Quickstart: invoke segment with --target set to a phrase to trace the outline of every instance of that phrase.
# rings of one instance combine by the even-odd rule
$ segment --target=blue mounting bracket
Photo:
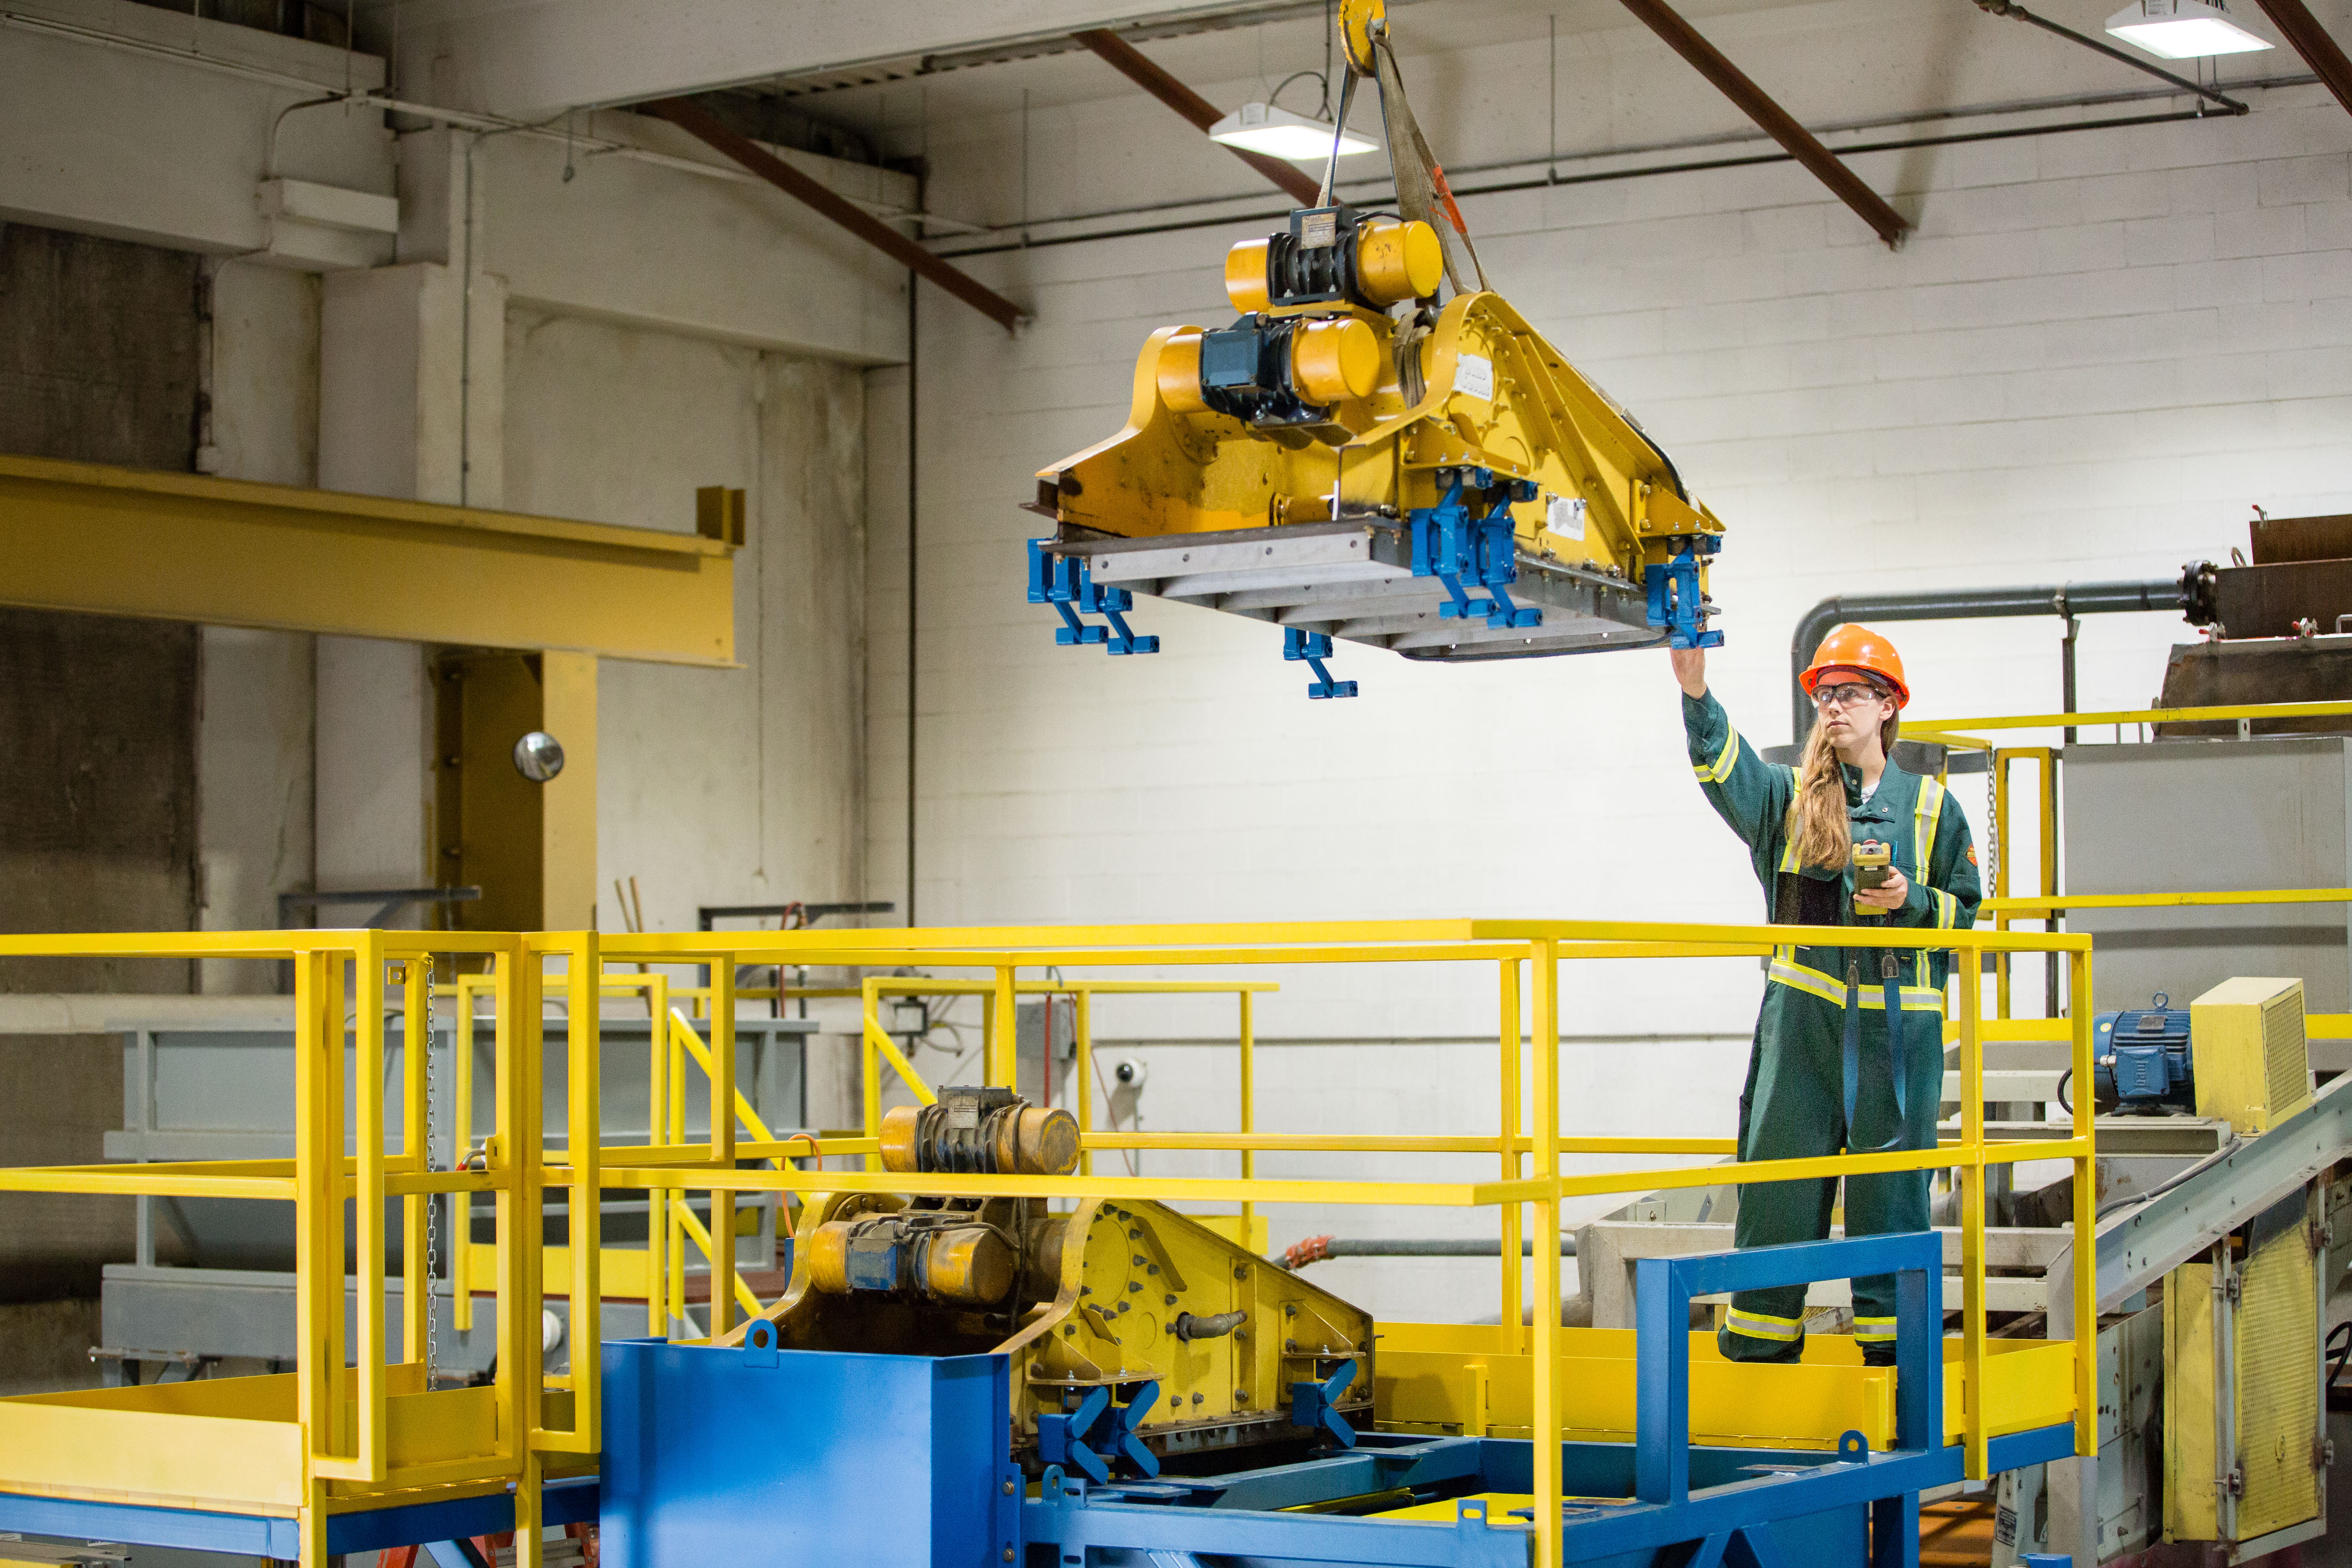
[[[1723,634],[1708,628],[1706,603],[1698,578],[1700,556],[1713,556],[1720,548],[1720,539],[1712,535],[1698,535],[1692,545],[1668,563],[1649,565],[1644,569],[1648,626],[1669,629],[1668,646],[1679,649],[1716,647],[1723,645]]]
[[[1538,607],[1516,605],[1506,590],[1517,577],[1514,524],[1507,502],[1532,500],[1538,492],[1533,480],[1507,480],[1507,501],[1494,505],[1485,515],[1474,517],[1463,498],[1465,481],[1483,491],[1495,486],[1491,469],[1476,468],[1454,480],[1436,507],[1414,509],[1409,513],[1412,539],[1412,570],[1415,576],[1434,576],[1448,592],[1449,601],[1439,607],[1440,619],[1466,619],[1482,616],[1490,628],[1529,628],[1541,625],[1542,612]],[[1465,589],[1465,583],[1487,595],[1479,599]]]
[[[1354,1448],[1358,1436],[1350,1425],[1332,1407],[1356,1376],[1357,1363],[1351,1360],[1346,1362],[1325,1382],[1299,1381],[1291,1384],[1291,1425],[1328,1432],[1344,1447]]]
[[[1124,617],[1133,607],[1130,590],[1103,587],[1094,583],[1085,559],[1059,554],[1052,549],[1053,540],[1033,539],[1026,542],[1029,565],[1027,602],[1053,605],[1066,624],[1055,631],[1055,643],[1064,647],[1103,645],[1110,655],[1150,654],[1160,650],[1159,636],[1135,636]],[[1082,614],[1101,615],[1108,626],[1089,625],[1079,618]]]
[[[1311,699],[1353,698],[1358,695],[1358,682],[1354,680],[1334,681],[1323,660],[1332,656],[1332,641],[1328,634],[1307,632],[1299,627],[1287,627],[1285,631],[1284,659],[1308,662],[1316,679],[1308,684],[1307,692]]]
[[[1143,1383],[1125,1406],[1112,1406],[1110,1386],[1097,1385],[1089,1391],[1073,1413],[1038,1415],[1039,1458],[1048,1466],[1072,1465],[1099,1484],[1108,1484],[1113,1468],[1124,1459],[1144,1477],[1157,1477],[1160,1460],[1135,1435],[1135,1430],[1155,1407],[1159,1384],[1153,1380]],[[1107,1451],[1097,1451],[1091,1443],[1102,1440]]]

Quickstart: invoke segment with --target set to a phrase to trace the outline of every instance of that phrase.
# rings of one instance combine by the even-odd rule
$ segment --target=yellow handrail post
[[[860,1039],[861,1052],[862,1133],[866,1140],[879,1137],[881,1086],[879,1059],[875,1040],[880,1030],[878,1013],[880,979],[868,977],[864,983],[863,1018]],[[871,1173],[882,1169],[877,1153],[860,1156],[860,1169]]]
[[[686,1238],[677,1218],[677,1211],[685,1207],[687,1194],[684,1188],[666,1187],[670,1203],[664,1210],[670,1322],[690,1331],[684,1292]],[[667,1143],[676,1148],[686,1142],[686,1064],[683,1051],[677,1047],[673,1033],[667,1063],[669,1077]]]
[[[648,1094],[647,1144],[657,1145],[663,1142],[668,1121],[669,1059],[676,1048],[668,997],[668,974],[655,971],[646,977],[648,1009]],[[656,1185],[646,1192],[646,1292],[649,1337],[668,1337],[668,1193]]]
[[[732,1170],[735,1164],[735,954],[722,953],[712,965],[710,988],[709,1106],[710,1165],[716,1170]],[[710,1274],[709,1335],[715,1342],[731,1327],[735,1274],[735,1190],[713,1186],[710,1193]]]
[[[988,1055],[989,1061],[987,1083],[1017,1089],[1017,1007],[1014,986],[1015,967],[1008,963],[996,966]]]
[[[2038,753],[2041,854],[2040,858],[2040,891],[2044,898],[2055,898],[2058,892],[2059,846],[2058,842],[2057,757],[2054,748],[2042,748]],[[2045,1016],[2057,1016],[2059,1005],[2058,987],[2059,957],[2052,952],[2042,955],[2045,978]],[[2044,913],[2043,931],[2055,933],[2061,927],[2062,913],[2054,909]]]
[[[2077,1455],[2096,1455],[2098,1448],[2098,1326],[2095,1233],[2096,1218],[2095,1107],[2093,1094],[2076,1089],[2073,1131],[2079,1144],[2073,1163],[2073,1198],[2076,1431]],[[2092,1083],[2094,1002],[2091,952],[2072,952],[2069,994],[2074,1084]]]
[[[1507,1183],[1519,1179],[1521,1166],[1518,1150],[1522,1097],[1520,957],[1513,955],[1500,964],[1500,1012],[1498,1068],[1498,1130],[1499,1179]],[[1525,1212],[1518,1203],[1506,1203],[1500,1207],[1501,1289],[1499,1319],[1507,1346],[1522,1347],[1521,1302],[1523,1292],[1522,1239]]]
[[[1533,1043],[1535,1133],[1533,1175],[1545,1185],[1534,1206],[1537,1298],[1533,1305],[1533,1495],[1535,1535],[1532,1568],[1562,1568],[1562,1404],[1559,1311],[1561,1279],[1559,1238],[1560,1225],[1558,948],[1550,939],[1531,942],[1535,1038]]]
[[[500,976],[496,1062],[498,1146],[494,1167],[503,1166],[499,1199],[497,1328],[499,1380],[513,1428],[526,1436],[520,1447],[527,1475],[541,1442],[545,1369],[540,1326],[542,1295],[544,1212],[544,954],[538,945],[526,940]],[[518,1517],[518,1552],[526,1543]]]
[[[385,957],[382,932],[371,930],[360,934],[356,966],[355,1179],[352,1193],[357,1272],[356,1328],[356,1466],[352,1479],[375,1483],[383,1480],[388,1463],[384,1330],[386,1237],[383,1233],[385,1187],[383,1080],[384,1053]]]
[[[571,937],[567,973],[567,1154],[571,1174],[569,1206],[571,1319],[569,1372],[573,1402],[572,1426],[551,1447],[563,1451],[593,1454],[601,1450],[601,1178],[602,1134],[600,1120],[602,961],[599,934],[593,930]]]
[[[1983,1375],[1986,1334],[1985,1266],[1985,1168],[1981,984],[1962,984],[1959,988],[1959,1071],[1961,1098],[1963,1179],[1961,1241],[1962,1285],[1962,1352],[1966,1389],[1964,1474],[1969,1479],[1989,1479],[1989,1456]],[[1980,951],[1965,945],[1958,956],[1976,973],[1981,969]]]
[[[420,1173],[430,1166],[430,1131],[425,1089],[428,1055],[432,1047],[425,963],[416,956],[401,963],[403,1024],[403,1166]],[[403,1306],[401,1361],[423,1365],[429,1324],[432,1283],[428,1271],[428,1210],[433,1199],[426,1194],[410,1194],[401,1199]]]
[[[1255,1132],[1255,1071],[1254,994],[1245,988],[1239,991],[1239,1024],[1240,1131],[1245,1135]],[[1251,1247],[1251,1227],[1255,1205],[1245,1200],[1241,1205],[1240,1241],[1244,1247]],[[1241,1173],[1244,1182],[1255,1178],[1255,1152],[1245,1147],[1241,1152]]]
[[[470,1156],[474,1066],[475,1000],[488,976],[460,975],[453,987],[456,1009],[453,1035],[454,1080],[452,1111],[453,1166],[462,1168]],[[472,1193],[452,1194],[450,1205],[451,1230],[452,1325],[457,1332],[469,1332],[473,1327],[472,1277]]]
[[[341,1168],[343,1104],[342,955],[313,949],[295,959],[297,1141],[297,1387],[307,1465],[312,1477],[329,1477],[343,1467],[341,1441],[341,1370],[345,1362]],[[309,1555],[312,1531],[305,1521],[302,1550]],[[323,1514],[317,1533],[323,1539]]]
[[[1076,1057],[1076,1093],[1077,1120],[1080,1131],[1082,1150],[1079,1169],[1080,1174],[1091,1174],[1093,1171],[1093,1153],[1083,1146],[1092,1131],[1091,1108],[1093,1101],[1093,1051],[1091,1036],[1090,993],[1081,988],[1074,995],[1074,1046]]]

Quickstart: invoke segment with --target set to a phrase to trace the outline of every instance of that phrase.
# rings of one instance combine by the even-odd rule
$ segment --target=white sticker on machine
[[[1556,495],[1547,495],[1545,527],[1556,535],[1580,542],[1585,539],[1585,521],[1587,503],[1584,499]]]
[[[1489,401],[1493,399],[1494,381],[1492,363],[1489,358],[1465,353],[1458,356],[1454,389],[1465,395]]]

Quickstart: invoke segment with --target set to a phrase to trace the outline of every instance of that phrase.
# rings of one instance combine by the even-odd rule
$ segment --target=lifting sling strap
[[[1882,950],[1881,959],[1889,1057],[1897,1127],[1889,1142],[1867,1149],[1856,1143],[1854,1131],[1860,1078],[1860,982],[1861,960],[1849,956],[1842,1047],[1843,1097],[1845,1142],[1848,1153],[1892,1152],[1906,1148],[1907,1135],[1906,1024],[1900,1003],[1901,963],[1894,949]]]

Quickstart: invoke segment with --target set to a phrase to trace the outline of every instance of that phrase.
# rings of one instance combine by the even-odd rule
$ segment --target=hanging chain
[[[435,1281],[440,1274],[441,1200],[436,1195],[426,1195],[426,1250],[425,1327],[425,1387],[431,1390],[437,1363],[436,1315],[434,1309]],[[424,959],[425,1030],[422,1047],[425,1052],[425,1122],[424,1163],[427,1173],[436,1170],[434,1139],[436,1078],[434,1062],[435,1019],[434,1009],[434,965],[430,954]]]
[[[1983,897],[1995,897],[2000,886],[1999,869],[2002,849],[2000,836],[2001,825],[1998,805],[2000,764],[1994,753],[1989,751],[1987,770],[1986,855],[1981,889]]]

